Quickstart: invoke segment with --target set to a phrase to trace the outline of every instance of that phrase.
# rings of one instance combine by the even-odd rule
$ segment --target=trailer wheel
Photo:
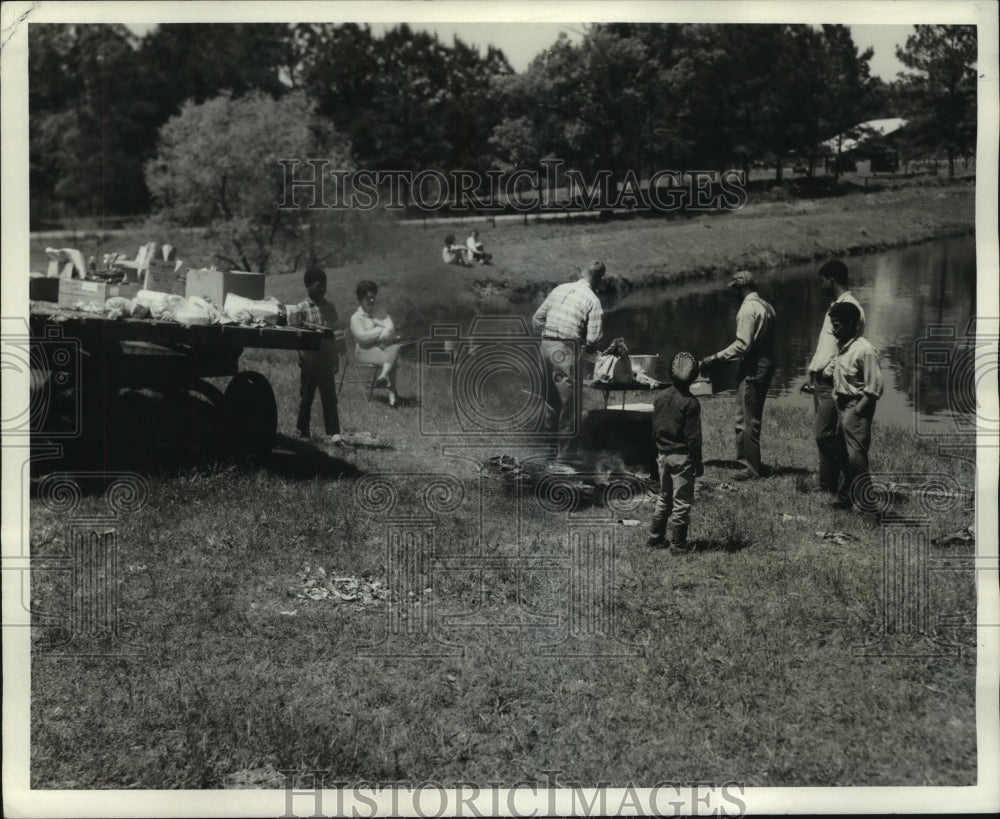
[[[186,403],[185,419],[190,419],[190,425],[184,433],[191,436],[189,442],[191,449],[192,461],[225,459],[230,454],[226,451],[228,430],[228,421],[227,402],[223,392],[210,383],[199,379],[194,379],[184,396]]]
[[[268,381],[262,374],[251,371],[242,371],[233,377],[225,391],[225,414],[231,457],[238,462],[253,460],[258,461],[266,457],[272,450],[277,434],[277,405],[273,391]]]

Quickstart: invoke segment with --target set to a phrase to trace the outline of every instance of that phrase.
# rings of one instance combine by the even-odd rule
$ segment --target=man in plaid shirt
[[[606,271],[604,263],[596,260],[582,271],[578,281],[557,286],[549,295],[533,316],[533,327],[541,336],[540,351],[546,372],[546,407],[545,426],[548,431],[558,432],[560,436],[560,454],[564,454],[569,444],[569,437],[577,431],[576,414],[577,385],[576,378],[577,358],[581,348],[592,354],[602,333],[602,309],[600,301],[595,292]]]

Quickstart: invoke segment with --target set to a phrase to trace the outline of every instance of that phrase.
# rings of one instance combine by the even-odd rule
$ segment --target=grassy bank
[[[573,219],[491,223],[483,217],[471,218],[461,225],[404,225],[388,222],[375,235],[367,261],[331,269],[330,295],[342,310],[354,306],[353,287],[365,277],[389,288],[387,295],[416,312],[433,314],[435,319],[446,317],[448,304],[460,302],[494,313],[512,299],[532,299],[570,277],[586,260],[602,257],[622,288],[713,278],[739,268],[766,269],[782,265],[874,251],[944,237],[971,234],[974,228],[975,186],[965,181],[946,186],[912,187],[818,199],[752,199],[740,211],[685,217],[657,217],[604,221]],[[210,265],[215,248],[195,233],[185,232],[183,236],[137,230],[134,234],[113,236],[102,242],[92,234],[77,241],[86,256],[112,250],[130,252],[149,239],[174,243],[181,258],[194,265]],[[488,250],[494,254],[494,265],[464,269],[443,265],[439,254],[444,234],[453,232],[462,241],[472,227],[477,227]],[[270,274],[267,292],[285,303],[301,300],[301,275]],[[32,240],[32,269],[45,269],[44,249],[52,240]]]
[[[752,484],[730,484],[732,399],[720,396],[703,400],[707,468],[692,517],[693,554],[677,558],[644,546],[651,504],[643,495],[624,506],[584,493],[573,514],[544,507],[529,488],[522,497],[480,461],[506,450],[494,440],[458,459],[442,457],[441,440],[420,436],[419,412],[445,413],[451,399],[435,388],[417,402],[414,370],[407,365],[400,384],[407,406],[394,412],[349,384],[341,395],[346,431],[359,446],[344,453],[283,437],[268,463],[256,470],[181,466],[179,472],[149,479],[150,503],[118,520],[121,610],[146,654],[138,659],[63,659],[59,629],[36,629],[32,667],[32,786],[38,788],[282,787],[279,769],[330,770],[329,781],[515,782],[557,769],[560,782],[654,783],[659,780],[737,781],[750,785],[963,785],[976,780],[974,582],[967,545],[937,549],[929,583],[930,634],[883,638],[882,532],[831,508],[813,491],[816,459],[808,407],[765,410],[762,446],[773,476]],[[577,519],[642,519],[642,526],[615,525],[614,640],[584,637],[581,658],[541,655],[567,634],[569,523]],[[386,571],[387,515],[358,507],[357,492],[374,473],[387,473],[400,502],[393,514],[425,513],[422,472],[455,476],[465,499],[435,516],[435,559],[423,567],[413,595]],[[903,431],[879,426],[876,415],[872,469],[913,473],[944,471],[969,488],[974,470]],[[405,625],[429,611],[432,636],[404,638],[397,646],[453,655],[434,658],[361,658],[355,652],[387,632],[390,614]],[[244,364],[265,373],[277,389],[281,433],[292,434],[297,385],[288,354],[253,352]],[[35,502],[30,513],[33,556],[62,554],[70,532],[67,519]],[[388,597],[366,603],[300,596],[324,583],[332,577],[384,582]],[[41,611],[64,614],[70,597],[58,574],[35,573],[33,596]],[[929,523],[933,537],[971,521],[961,504],[947,504]],[[549,570],[520,571],[496,561],[518,555],[550,560]],[[962,656],[902,658],[895,653],[936,654],[940,642]],[[447,560],[472,553],[482,556],[460,567]],[[852,655],[852,647],[875,644],[869,658]],[[848,536],[837,543],[817,535],[833,529]],[[896,511],[914,510],[915,500],[900,497]],[[90,496],[83,509],[98,512],[103,502]],[[633,657],[586,656],[627,649]]]

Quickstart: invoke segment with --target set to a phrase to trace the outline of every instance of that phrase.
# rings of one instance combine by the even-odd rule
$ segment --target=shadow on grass
[[[787,475],[802,476],[808,476],[812,474],[811,470],[803,467],[783,466],[771,468],[764,467],[763,472],[763,477],[779,477]]]
[[[751,546],[751,543],[741,538],[728,538],[724,540],[697,539],[689,541],[687,547],[687,551],[689,555],[708,552],[716,552],[735,553]]]
[[[278,435],[273,449],[261,465],[270,473],[287,479],[298,480],[308,480],[318,478],[343,479],[355,479],[364,474],[357,466],[332,455],[310,442],[299,440],[283,435]],[[350,449],[345,449],[344,454],[349,455]]]
[[[403,396],[397,395],[397,402],[394,408],[396,410],[414,409],[420,406],[419,397],[415,395],[411,396]],[[380,403],[388,407],[388,397],[385,393],[380,395],[374,395],[371,399],[373,403]]]
[[[326,453],[305,441],[298,441],[278,435],[271,452],[262,458],[245,463],[235,461],[230,457],[227,432],[210,405],[187,396],[165,396],[149,391],[127,391],[106,410],[83,417],[81,427],[89,434],[67,441],[32,440],[31,476],[33,483],[52,473],[72,473],[81,493],[88,495],[101,494],[124,473],[133,473],[143,477],[172,477],[193,470],[211,472],[234,469],[250,471],[260,468],[288,478],[352,478],[362,473],[352,463]]]
[[[707,460],[702,464],[706,467],[716,467],[726,469],[741,470],[746,468],[745,464],[735,460],[730,460],[716,459],[714,460]]]

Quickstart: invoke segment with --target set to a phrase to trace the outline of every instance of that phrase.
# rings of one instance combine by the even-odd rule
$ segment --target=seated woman
[[[472,266],[469,257],[468,250],[465,246],[457,245],[453,234],[448,234],[445,238],[442,253],[442,259],[447,264],[455,264],[463,266]]]
[[[355,357],[357,362],[364,364],[382,365],[382,370],[375,382],[377,386],[387,387],[389,391],[389,407],[395,407],[397,403],[395,380],[396,367],[401,344],[397,343],[397,335],[392,319],[382,310],[375,307],[378,287],[375,282],[365,280],[358,283],[355,291],[360,307],[350,318],[350,329],[356,343]]]

